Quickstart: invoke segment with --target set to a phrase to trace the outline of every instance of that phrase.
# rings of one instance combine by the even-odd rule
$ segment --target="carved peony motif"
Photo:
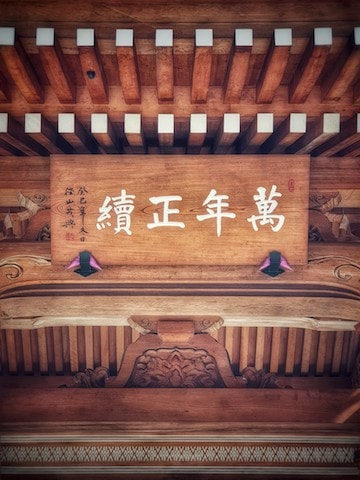
[[[159,349],[150,349],[146,351],[136,360],[131,376],[127,383],[126,387],[160,387],[175,388],[184,387],[224,387],[223,382],[219,374],[216,359],[203,349],[183,348],[161,348]]]

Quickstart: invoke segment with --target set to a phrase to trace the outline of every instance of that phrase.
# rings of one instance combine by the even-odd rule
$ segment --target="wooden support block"
[[[200,153],[202,147],[207,133],[207,114],[194,114],[196,113],[190,115],[190,132],[188,138],[187,154],[196,154]]]
[[[289,103],[304,103],[315,85],[321,73],[326,62],[329,51],[332,44],[332,28],[315,28],[313,37],[310,41],[296,70],[289,86]]]
[[[80,58],[80,62],[84,77],[91,99],[94,104],[108,104],[108,90],[107,83],[97,42],[95,35],[94,29],[88,28],[79,28],[77,31],[77,44]]]
[[[116,49],[117,59],[122,90],[125,102],[128,104],[137,104],[141,103],[141,92],[137,58],[136,49],[134,41],[133,29],[116,29]]]
[[[332,137],[338,134],[340,130],[340,114],[336,113],[324,113],[322,119],[319,119],[309,128],[307,133],[303,135],[294,143],[286,149],[286,153],[295,153],[299,154],[304,153],[309,153]]]
[[[338,101],[344,94],[359,74],[360,68],[360,27],[356,27],[340,55],[336,61],[334,67],[328,76],[324,80],[322,86],[322,99],[328,101]]]
[[[62,153],[73,153],[73,149],[70,144],[63,139],[57,132],[53,125],[39,113],[25,113],[25,133],[48,150],[48,152],[53,154]]]
[[[46,149],[36,141],[27,135],[25,134],[23,126],[11,116],[7,113],[0,113],[0,139],[11,145],[16,149],[20,151],[26,155],[45,155],[45,156],[49,154],[48,150]]]
[[[75,114],[71,113],[59,113],[58,116],[58,133],[62,135],[65,140],[79,153],[89,152],[92,153],[98,153],[98,145],[94,138],[89,135],[87,131],[81,123],[78,118],[75,117]]]
[[[157,94],[159,103],[173,102],[174,98],[174,87],[173,42],[173,29],[157,29],[155,42],[156,50],[156,70]]]
[[[225,86],[224,103],[239,103],[240,101],[241,94],[245,85],[246,77],[248,72],[249,64],[253,43],[253,29],[235,29],[235,38],[229,58],[228,67],[225,82]]]
[[[290,52],[290,48],[292,44],[292,30],[288,28],[284,28],[280,29],[275,29],[274,34],[263,65],[257,85],[256,92],[256,103],[271,103],[280,84],[287,65]]]
[[[193,68],[192,76],[191,99],[191,103],[206,103],[210,81],[212,61],[213,35],[213,29],[197,29],[195,39],[195,50]]]
[[[230,152],[234,143],[238,137],[240,132],[240,113],[225,113],[216,137],[214,148],[214,153],[221,154]]]
[[[8,71],[17,87],[28,103],[34,104],[39,103],[43,103],[44,100],[42,88],[38,78],[25,50],[20,42],[20,40],[16,38],[15,29],[11,27],[2,27],[0,30],[0,54],[5,64]]]
[[[172,149],[171,148],[174,143],[174,114],[158,114],[158,139],[161,153],[170,153]]]
[[[56,37],[54,28],[37,28],[36,33],[36,44],[38,48],[39,54],[51,86],[60,102],[66,104],[76,102],[76,91],[75,84],[71,76],[69,68],[66,63],[66,60],[58,40]]]
[[[239,147],[241,153],[253,153],[257,152],[260,147],[270,136],[273,132],[273,121],[274,121],[272,113],[258,113],[256,118],[250,125],[246,131],[242,139]]]
[[[351,155],[352,151],[358,148],[360,140],[360,114],[356,114],[341,125],[341,131],[324,143],[315,149],[312,153],[315,156],[321,155],[332,156],[337,154],[344,155]]]
[[[292,144],[306,132],[306,113],[291,113],[277,128],[275,131],[261,147],[261,153],[282,153],[285,149],[287,147]]]
[[[113,124],[106,113],[92,113],[91,116],[91,133],[95,139],[96,139],[104,153],[118,153],[119,150],[118,145],[118,141]]]
[[[137,154],[145,153],[145,144],[144,137],[142,129],[142,122],[140,113],[125,113],[124,118],[124,132],[132,153]]]

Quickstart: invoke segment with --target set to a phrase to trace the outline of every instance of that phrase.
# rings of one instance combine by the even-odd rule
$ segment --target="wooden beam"
[[[17,87],[28,103],[32,104],[43,103],[44,99],[43,92],[39,80],[27,54],[20,41],[16,36],[15,32],[15,28],[9,27],[0,27],[0,54],[8,71]]]
[[[108,88],[97,41],[95,35],[94,29],[88,28],[79,28],[77,31],[77,43],[79,54],[81,67],[85,81],[87,87],[92,101],[95,104],[104,104],[108,103]]]
[[[137,104],[141,103],[141,91],[136,49],[134,39],[134,33],[132,29],[116,29],[116,51],[119,73],[124,100],[128,104]]]
[[[45,148],[48,152],[53,154],[62,153],[73,153],[73,149],[69,143],[63,139],[61,135],[58,134],[55,127],[43,116],[39,113],[27,113],[25,116],[25,133],[28,135]]]
[[[0,103],[8,103],[11,101],[10,88],[9,83],[1,71],[0,74]]]
[[[322,83],[322,95],[323,101],[337,101],[342,97],[358,75],[360,68],[360,27],[356,27],[336,62],[332,70]]]
[[[314,33],[306,48],[301,60],[296,70],[289,86],[289,103],[304,103],[315,85],[321,73],[326,62],[329,51],[332,44],[332,29],[326,27],[324,28],[315,28]]]
[[[351,153],[352,149],[356,149],[360,140],[360,113],[352,117],[341,125],[341,128],[339,133],[331,138],[323,144],[319,145],[316,149],[312,151],[312,155],[316,156],[320,155],[329,156],[335,155],[343,151],[347,155]]]
[[[115,129],[111,121],[106,113],[91,113],[91,133],[101,147],[103,153],[119,153],[119,141],[116,134]]]
[[[195,49],[192,75],[191,98],[191,103],[206,103],[210,81],[212,61],[213,37],[213,29],[197,29],[195,33]]]
[[[86,129],[75,115],[74,113],[59,113],[58,116],[58,131],[67,142],[75,149],[77,153],[86,153],[84,152],[97,153],[98,151],[98,145],[94,138],[90,136]]]
[[[48,150],[46,149],[36,141],[27,135],[24,131],[24,127],[20,123],[7,113],[0,113],[0,139],[11,145],[21,152],[26,155],[48,155]]]
[[[142,119],[140,113],[125,113],[124,118],[124,133],[129,144],[131,152],[129,153],[140,154],[145,153],[145,143],[143,131],[142,126]]]
[[[306,133],[306,113],[291,113],[276,129],[274,133],[267,139],[261,147],[261,153],[282,153],[285,149],[287,147],[293,143]]]
[[[279,423],[284,426],[292,423],[341,424],[346,422],[356,424],[360,421],[360,403],[356,396],[352,396],[347,389],[317,392],[287,389],[279,390],[268,389],[265,396],[263,389],[187,389],[182,391],[181,402],[179,402],[179,389],[120,389],[108,387],[97,393],[90,389],[28,389],[17,388],[4,390],[2,397],[1,422],[22,424],[30,422],[76,422],[85,418],[87,423],[99,422],[99,412],[101,412],[101,421],[121,424],[124,430],[134,428],[135,423],[153,429],[156,423],[156,428],[166,429],[166,425],[187,424],[187,429],[191,424],[204,425],[216,422],[243,425],[262,422]],[[110,408],[103,408],[105,404]]]
[[[262,144],[272,135],[274,129],[273,124],[274,120],[273,117],[273,113],[258,113],[256,117],[245,132],[240,141],[239,149],[239,153],[256,153],[259,149]]]
[[[340,114],[336,113],[324,113],[321,119],[318,120],[309,125],[307,133],[303,135],[294,143],[285,150],[286,153],[294,153],[298,154],[303,153],[309,153],[316,149],[317,147],[336,135],[340,132]]]
[[[188,138],[187,154],[195,154],[200,153],[202,147],[207,133],[207,115],[199,113],[197,114],[193,113],[190,117],[190,130]]]
[[[228,68],[225,80],[225,86],[224,103],[239,103],[243,89],[244,88],[248,71],[253,43],[253,29],[235,29],[235,37],[231,52],[229,56]]]
[[[173,102],[174,98],[174,74],[173,41],[173,29],[157,29],[155,42],[156,50],[156,71],[157,93],[159,103],[166,103]]]
[[[36,33],[36,43],[43,66],[52,88],[60,102],[64,104],[72,103],[76,103],[76,89],[74,80],[72,79],[70,70],[66,62],[67,62],[57,37],[56,37],[54,28],[37,28]]]
[[[158,117],[157,127],[158,129],[158,139],[161,153],[170,153],[172,149],[174,142],[174,114],[159,114]]]
[[[236,113],[225,113],[224,115],[215,140],[213,149],[215,154],[219,154],[230,153],[232,149],[234,143],[238,137],[240,133],[240,114]]]
[[[272,38],[256,87],[256,103],[271,103],[280,84],[284,74],[288,61],[290,53],[290,48],[292,44],[292,30],[287,28],[280,29],[275,29],[273,38]]]

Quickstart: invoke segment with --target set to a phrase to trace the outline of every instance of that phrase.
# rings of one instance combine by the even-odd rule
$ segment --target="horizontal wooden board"
[[[51,163],[51,189],[52,261],[56,263],[69,263],[80,251],[89,250],[102,265],[259,265],[272,250],[280,251],[291,264],[303,264],[307,262],[308,199],[309,191],[309,156],[256,155],[228,156],[124,156],[120,155],[76,156],[52,156]]]

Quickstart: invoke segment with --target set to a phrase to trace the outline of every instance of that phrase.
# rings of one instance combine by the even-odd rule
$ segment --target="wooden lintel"
[[[1,423],[9,425],[14,423],[25,424],[29,422],[78,422],[85,419],[87,423],[99,421],[99,411],[102,422],[122,423],[124,430],[134,428],[135,423],[147,425],[150,430],[159,429],[170,423],[186,425],[201,424],[208,429],[210,425],[226,423],[245,427],[255,422],[259,425],[263,422],[289,424],[293,422],[297,425],[303,423],[344,425],[360,424],[360,404],[358,395],[350,395],[349,390],[317,391],[303,391],[288,389],[267,390],[265,395],[262,389],[182,389],[179,403],[179,389],[129,389],[107,388],[95,391],[90,389],[5,389],[2,396]]]

